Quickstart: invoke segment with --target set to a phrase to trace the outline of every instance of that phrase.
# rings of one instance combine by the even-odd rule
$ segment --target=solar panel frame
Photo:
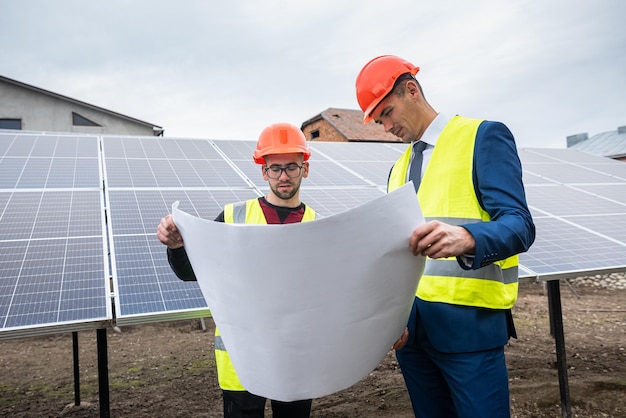
[[[626,271],[626,226],[623,220],[626,219],[626,196],[618,191],[626,191],[626,164],[620,162],[570,149],[520,149],[519,154],[522,162],[527,199],[537,228],[536,240],[527,253],[520,254],[520,261],[526,275],[534,280],[541,281]]]
[[[111,253],[113,285],[115,289],[116,324],[123,325],[179,319],[197,318],[211,316],[196,282],[183,282],[175,276],[167,261],[166,248],[156,239],[156,228],[161,218],[171,212],[171,204],[179,200],[181,209],[205,219],[213,219],[219,214],[226,203],[257,197],[258,193],[251,189],[232,190],[178,189],[145,189],[141,190],[108,190],[111,213],[111,219],[109,223],[109,234],[112,239]],[[123,208],[119,205],[131,201],[118,196],[122,193],[133,194],[136,206]],[[171,297],[186,294],[184,299]]]
[[[389,170],[397,158],[406,148],[407,144],[391,144],[369,143],[356,144],[340,143],[310,143],[312,154],[310,176],[302,182],[301,199],[315,209],[320,216],[331,216],[385,194]],[[590,211],[599,196],[584,189],[590,185],[576,178],[571,184],[564,184],[573,177],[563,176],[564,172],[572,174],[583,172],[589,175],[585,181],[600,181],[607,186],[614,186],[621,181],[621,171],[615,166],[593,156],[577,155],[571,160],[562,158],[563,151],[542,153],[542,149],[520,150],[520,154],[532,161],[524,165],[525,176],[535,180],[529,182],[529,205],[535,218],[557,218],[556,225],[576,231],[584,238],[587,227],[579,225],[567,217],[580,216]],[[545,280],[578,274],[584,269],[591,274],[620,267],[599,263],[565,264],[558,262],[559,268],[548,268],[537,262],[538,258],[550,256],[541,249],[546,246],[555,245],[556,236],[547,235],[550,239],[539,236],[535,247],[527,253],[520,255],[521,264],[520,269],[525,280]],[[250,157],[254,150],[255,141],[231,141],[209,140],[229,164],[237,169],[239,175],[259,194],[266,194],[269,189]],[[602,248],[613,251],[622,245],[620,241],[612,242],[608,234],[594,234],[594,238]],[[533,195],[545,196],[545,202],[551,202],[555,196],[563,196],[566,202],[560,204],[556,201],[547,205],[533,206]],[[623,210],[620,200],[606,198],[612,214]],[[605,174],[598,172],[598,167],[607,166],[618,173]],[[571,205],[571,199],[588,204]],[[579,167],[583,163],[592,167]]]
[[[27,334],[98,328],[113,323],[123,325],[207,316],[209,312],[195,283],[183,282],[176,278],[167,263],[165,249],[155,237],[156,227],[161,217],[170,212],[173,201],[180,201],[181,209],[205,219],[214,219],[225,204],[265,195],[269,189],[252,157],[256,141],[204,139],[1,132],[0,137],[0,215],[5,217],[0,245],[11,258],[0,262],[0,271],[14,273],[18,263],[13,259],[31,245],[33,256],[27,260],[24,277],[37,278],[47,269],[37,266],[37,254],[50,254],[57,261],[61,251],[83,249],[91,266],[97,258],[98,269],[85,268],[72,257],[65,257],[67,273],[67,306],[76,306],[61,312],[59,321],[0,329],[0,338]],[[626,270],[626,188],[626,164],[572,150],[522,149],[518,150],[522,161],[528,202],[537,226],[537,240],[527,253],[520,254],[520,279],[541,281]],[[301,199],[323,216],[331,216],[385,195],[389,171],[396,159],[406,150],[407,144],[310,142],[312,152],[310,176],[302,182]],[[95,301],[105,301],[106,313],[95,318],[76,318],[71,315]],[[6,319],[7,282],[1,282],[0,293],[0,319]],[[77,208],[71,223],[61,217],[62,207],[70,200]],[[42,203],[52,211],[39,217],[37,225],[29,208]],[[43,292],[32,299],[40,298],[39,306],[48,306]],[[86,296],[81,306],[74,293],[78,291]],[[59,271],[59,265],[53,265],[46,272]],[[90,222],[96,215],[99,220],[96,227]],[[54,249],[46,248],[46,243],[57,244]],[[97,282],[96,298],[90,297]],[[16,206],[6,210],[11,199]]]
[[[0,179],[0,247],[3,257],[0,263],[0,339],[102,328],[111,324],[113,316],[110,300],[107,246],[100,165],[98,138],[93,136],[0,133],[0,172],[17,174]]]
[[[173,199],[180,200],[182,210],[210,219],[227,203],[260,196],[267,192],[267,184],[259,179],[258,167],[249,162],[256,142],[107,136],[96,136],[97,156],[93,156],[93,135],[53,135],[55,143],[44,133],[17,133],[0,131],[0,252],[11,257],[0,261],[0,339],[52,333],[104,328],[113,324],[124,325],[208,316],[209,312],[196,282],[183,283],[175,277],[168,265],[164,248],[154,235],[158,218],[168,212]],[[537,228],[537,239],[529,251],[520,255],[520,281],[541,281],[626,271],[626,237],[625,206],[626,164],[572,150],[538,149],[519,149],[529,203]],[[324,216],[331,216],[385,194],[389,168],[406,148],[407,144],[379,144],[309,143],[313,153],[311,176],[302,185],[302,199]],[[57,226],[58,216],[43,217],[28,236],[19,238],[20,230],[5,234],[5,224],[19,227],[23,217],[15,216],[8,222],[2,222],[12,198],[17,195],[26,200],[36,195],[46,208],[62,205],[68,200],[61,193],[81,195],[90,191],[98,194],[101,203],[97,207],[101,230],[92,235],[82,236],[91,226],[89,215]],[[557,355],[563,345],[561,313],[551,308],[551,316],[562,337],[557,337]],[[30,225],[26,222],[22,224],[22,236]],[[161,197],[160,203],[154,209],[155,196]],[[549,292],[558,282],[550,282]],[[559,373],[567,373],[560,364]],[[62,280],[45,280],[51,276]]]
[[[260,192],[253,187],[235,164],[222,158],[223,153],[207,140],[177,139],[156,139],[152,148],[175,153],[177,158],[163,158],[159,152],[145,152],[149,148],[145,142],[136,141],[128,148],[120,138],[106,136],[103,140],[103,153],[105,164],[105,195],[108,203],[109,217],[108,229],[111,242],[111,261],[112,281],[116,296],[114,300],[117,325],[125,325],[170,320],[195,318],[209,316],[210,312],[196,282],[183,282],[174,275],[167,262],[166,249],[156,238],[156,228],[161,218],[170,213],[172,203],[179,200],[181,209],[205,219],[214,219],[221,211],[225,204],[260,196]],[[128,167],[143,167],[142,182],[133,181],[139,177],[129,169],[128,174],[133,185],[117,181],[125,176],[118,174],[121,161],[129,161],[119,156],[130,154],[134,157]]]

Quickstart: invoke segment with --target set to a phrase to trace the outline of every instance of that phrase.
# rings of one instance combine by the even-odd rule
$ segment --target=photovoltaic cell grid
[[[196,283],[185,283],[176,278],[167,264],[165,249],[155,237],[156,227],[161,218],[171,212],[171,203],[179,201],[182,209],[203,218],[212,219],[219,214],[225,204],[257,197],[266,194],[268,185],[263,179],[260,166],[251,161],[256,142],[250,141],[211,141],[180,139],[135,139],[126,145],[126,139],[103,137],[105,161],[107,199],[110,215],[109,225],[112,237],[113,271],[116,294],[116,319],[119,324],[152,321],[166,317],[179,318],[183,315],[198,316],[207,309]],[[350,153],[350,148],[331,147],[323,154],[319,152],[310,176],[303,182],[302,193],[303,201],[315,208],[321,216],[327,216],[344,211],[383,195],[385,190],[377,186],[385,183],[390,165],[401,151],[379,144],[368,144],[367,152]],[[341,164],[342,155],[349,157],[346,163],[353,164],[365,159],[361,174]],[[388,155],[389,161],[376,162],[381,153]],[[173,156],[165,157],[165,143]],[[375,167],[378,163],[378,173],[384,173],[379,181]],[[213,148],[208,150],[204,144],[210,144]]]
[[[316,142],[310,142],[309,145],[312,150],[313,158],[316,159],[323,157],[333,160],[345,162],[351,161],[360,162],[379,162],[394,163],[407,148],[407,144],[397,143],[388,144],[382,143],[366,143]]]
[[[581,215],[592,215],[596,216],[615,213],[623,213],[626,206],[618,201],[600,197],[573,186],[557,184],[539,186],[529,185],[525,186],[528,201],[532,208],[534,218],[547,215],[562,217]],[[599,201],[603,202],[601,206],[597,205]]]
[[[314,156],[323,157],[337,166],[334,170],[327,170],[325,165],[314,161],[311,176],[314,181],[313,186],[331,187],[370,186],[378,187],[382,191],[386,191],[386,186],[389,173],[393,164],[406,149],[407,144],[358,143],[323,143],[319,142],[310,144]],[[319,175],[320,179],[313,177]]]
[[[123,191],[110,190],[109,195],[111,206],[111,222],[113,242],[114,277],[118,296],[116,300],[117,323],[121,324],[154,321],[155,317],[176,319],[206,315],[207,306],[196,283],[192,282],[183,282],[176,277],[168,265],[165,248],[156,238],[156,228],[161,218],[171,212],[171,203],[180,201],[180,207],[187,212],[206,219],[214,219],[226,203],[243,200],[257,196],[253,191],[225,191],[145,190]]]
[[[96,137],[89,137],[17,135],[0,133],[0,189],[49,188],[100,188],[99,159]]]
[[[219,151],[224,155],[226,159],[233,161],[252,161],[254,152],[256,145],[256,141],[246,141],[224,140],[214,140],[216,141],[211,141]]]
[[[534,218],[537,230],[536,241],[528,252],[520,255],[520,262],[524,267],[526,276],[544,280],[555,278],[591,274],[613,269],[626,270],[626,163],[599,157],[573,150],[532,149],[519,151],[524,171],[524,180],[528,203]]]
[[[32,335],[63,330],[91,329],[112,318],[105,263],[104,219],[102,215],[102,195],[99,166],[98,142],[96,137],[52,135],[17,135],[3,132],[0,136],[0,258],[0,338],[22,335]]]
[[[111,136],[104,136],[103,140],[106,146],[104,152],[106,158],[141,159],[187,159],[222,160],[222,157],[208,141],[204,140],[185,139],[181,140],[165,138],[128,136],[129,137]]]
[[[384,192],[376,188],[346,189],[319,189],[303,188],[300,196],[302,201],[316,210],[318,216],[326,217],[343,212],[380,197],[384,196]]]
[[[242,177],[238,175],[210,143],[205,140],[186,140],[160,139],[140,137],[105,137],[103,141],[106,161],[106,179],[110,188],[123,187],[137,188],[152,187],[220,187],[224,188],[239,187],[248,187]]]
[[[101,137],[103,152],[99,154],[99,138],[90,135],[0,134],[0,251],[7,256],[0,261],[0,317],[5,331],[40,327],[60,328],[73,321],[82,324],[110,319],[107,266],[110,261],[117,323],[124,324],[202,316],[208,313],[197,284],[179,281],[168,267],[165,249],[156,238],[156,225],[170,211],[172,202],[179,201],[182,209],[201,218],[214,219],[225,204],[267,194],[268,187],[258,166],[250,160],[256,142],[157,138],[153,137]],[[522,277],[549,279],[625,267],[626,164],[569,150],[525,149],[520,151],[528,200],[537,226],[537,240],[529,252],[520,256]],[[390,167],[407,146],[403,144],[343,143],[309,143],[313,152],[310,175],[303,183],[301,198],[322,216],[332,216],[384,195]],[[103,229],[107,228],[111,259],[106,255]]]
[[[197,283],[180,281],[174,274],[167,263],[166,248],[156,239],[156,228],[161,219],[172,211],[171,205],[179,200],[181,209],[205,219],[214,219],[227,203],[245,200],[260,196],[208,140],[104,137],[103,144],[106,172],[106,196],[109,210],[113,280],[116,291],[116,322],[121,325],[161,320],[208,316],[208,310]]]
[[[309,175],[302,185],[303,190],[313,188],[326,188],[377,187],[381,190],[386,190],[386,183],[391,166],[404,150],[407,145],[397,144],[363,143],[358,144],[344,143],[333,143],[311,142],[309,146],[312,152]],[[259,166],[252,161],[252,156],[255,146],[255,142],[249,141],[220,141],[214,140],[215,144],[249,180],[257,188],[267,188],[267,184],[261,175]]]
[[[613,184],[605,185],[601,184],[597,185],[587,185],[577,186],[577,188],[590,194],[596,195],[599,198],[609,201],[619,202],[626,205],[626,182],[622,184]]]
[[[245,187],[246,185],[243,179],[236,174],[226,162],[217,160],[207,164],[207,160],[161,160],[157,159],[145,160],[135,159],[131,160],[117,159],[107,159],[107,178],[110,183],[110,187],[129,187],[133,188],[154,187]]]

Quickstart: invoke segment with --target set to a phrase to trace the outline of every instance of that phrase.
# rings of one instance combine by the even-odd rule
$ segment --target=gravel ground
[[[569,280],[567,281],[574,286],[589,286],[609,289],[622,290],[626,290],[626,272],[619,273],[615,273],[604,275],[584,276]]]

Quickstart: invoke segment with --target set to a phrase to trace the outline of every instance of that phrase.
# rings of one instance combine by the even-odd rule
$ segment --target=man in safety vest
[[[261,166],[261,174],[269,184],[270,190],[266,196],[234,204],[228,204],[215,220],[221,222],[255,224],[287,224],[315,220],[316,212],[299,200],[301,180],[308,176],[310,151],[303,133],[295,126],[284,123],[276,123],[263,130],[259,138],[253,156],[254,161]],[[240,382],[217,329],[215,333],[215,355],[219,382],[223,395],[225,418],[263,418],[266,399],[246,391]],[[161,221],[157,229],[157,235],[160,241],[167,246],[168,261],[173,270],[180,279],[188,281],[196,278],[186,253],[182,238],[173,221],[171,215],[167,215]],[[274,418],[306,418],[310,416],[312,399],[292,402],[271,401]]]
[[[356,80],[356,95],[366,123],[372,120],[411,145],[392,167],[388,181],[388,192],[412,180],[426,223],[416,228],[410,235],[409,246],[414,255],[427,256],[425,270],[419,282],[407,329],[394,346],[416,417],[510,417],[508,374],[505,362],[504,348],[510,337],[515,337],[511,308],[516,301],[518,289],[518,254],[528,250],[535,237],[535,228],[526,201],[521,166],[513,136],[504,124],[459,116],[449,117],[437,112],[426,100],[416,76],[419,68],[399,57],[387,55],[374,58],[362,68]]]

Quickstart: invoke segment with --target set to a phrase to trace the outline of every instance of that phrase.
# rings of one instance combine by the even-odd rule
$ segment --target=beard
[[[279,183],[275,185],[270,184],[270,188],[274,195],[283,200],[287,201],[294,197],[297,193],[300,187],[301,179],[298,179],[298,181],[294,183],[290,181]],[[289,190],[283,190],[279,189],[279,185],[284,185],[287,184],[292,186]]]

